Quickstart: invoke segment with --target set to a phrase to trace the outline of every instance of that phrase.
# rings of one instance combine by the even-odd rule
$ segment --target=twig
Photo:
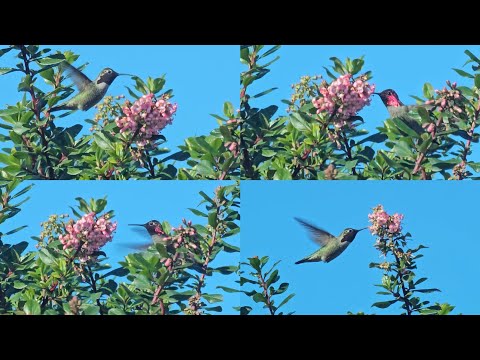
[[[392,251],[393,254],[396,260],[398,273],[398,279],[401,283],[402,291],[403,296],[400,297],[403,301],[405,303],[405,307],[408,315],[412,315],[411,305],[407,296],[408,291],[407,290],[404,283],[400,268],[400,261],[397,255]]]
[[[41,138],[42,144],[46,151],[41,153],[45,156],[45,160],[47,164],[48,170],[47,177],[50,179],[55,179],[55,175],[53,169],[53,167],[47,150],[49,144],[42,127],[37,127],[37,131]],[[37,107],[38,101],[35,95],[33,84],[30,84],[29,91],[28,91],[32,99],[33,111],[35,115],[38,122],[41,122],[41,119],[39,111]],[[24,45],[21,45],[21,53],[25,68],[25,74],[32,75],[29,67],[29,61],[27,58],[27,51]]]
[[[89,277],[91,282],[92,289],[94,293],[97,293],[96,282],[93,276],[93,273],[89,264],[87,264],[88,274]],[[99,309],[100,315],[104,315],[100,301],[100,299],[97,299],[96,302],[99,307]]]
[[[268,293],[268,288],[261,272],[261,270],[258,274],[261,286],[263,289],[263,293],[265,297],[266,301],[266,304],[269,310],[271,315],[275,315],[275,311],[272,307],[270,295]]]
[[[159,296],[162,291],[164,287],[165,282],[166,283],[173,272],[173,267],[178,258],[180,253],[177,252],[172,259],[172,263],[170,267],[167,268],[168,273],[169,271],[169,276],[165,279],[164,283],[158,286],[155,291],[151,303],[152,307],[154,305],[160,300],[160,304],[161,314],[165,316],[165,308],[163,302],[159,297]]]
[[[347,157],[348,160],[353,160],[353,158],[351,150],[352,149],[349,145],[347,136],[344,130],[342,130],[342,139],[344,140],[344,144]],[[352,169],[352,175],[357,175],[355,167],[355,165]]]

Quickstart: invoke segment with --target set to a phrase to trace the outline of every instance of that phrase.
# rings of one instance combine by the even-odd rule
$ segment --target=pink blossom
[[[384,210],[382,205],[379,205],[373,208],[373,213],[368,215],[369,221],[373,224],[368,228],[373,235],[377,235],[381,237],[387,236],[392,237],[397,235],[401,232],[402,228],[401,223],[405,215],[397,213],[390,215]]]
[[[166,126],[172,123],[173,117],[177,110],[177,104],[172,104],[165,98],[156,99],[153,93],[141,96],[132,106],[128,101],[122,110],[125,116],[116,118],[116,123],[119,128],[121,133],[125,132],[129,132],[136,135],[135,139],[138,146],[143,147],[152,144],[152,137],[159,134]]]
[[[333,81],[330,85],[323,83],[319,90],[323,97],[315,98],[311,101],[316,109],[318,114],[325,111],[332,115],[335,114],[334,119],[334,124],[338,129],[350,124],[346,121],[351,117],[354,116],[365,106],[370,104],[370,96],[375,92],[375,85],[367,82],[360,78],[353,81],[351,74],[345,74]]]
[[[63,245],[63,249],[73,249],[78,252],[79,257],[81,261],[86,261],[90,259],[92,254],[97,251],[113,238],[113,233],[117,227],[117,222],[111,222],[106,215],[97,218],[95,212],[90,213],[85,215],[75,222],[70,221],[65,227],[67,234],[59,236],[59,240]]]

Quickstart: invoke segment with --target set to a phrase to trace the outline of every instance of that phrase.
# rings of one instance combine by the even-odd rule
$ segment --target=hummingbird
[[[144,224],[129,224],[129,226],[140,226],[145,228],[150,236],[153,243],[153,244],[160,243],[164,245],[168,245],[168,238],[166,236],[162,226],[160,222],[156,220],[151,220]],[[143,248],[150,246],[151,244],[144,246],[140,246]]]
[[[312,254],[296,262],[295,264],[299,264],[307,262],[320,262],[322,261],[327,263],[334,259],[344,252],[345,250],[355,238],[358,232],[367,229],[363,228],[358,230],[352,228],[348,228],[342,231],[342,233],[337,237],[324,230],[313,225],[299,218],[294,218],[296,220],[310,231],[310,236],[313,241],[323,247]]]
[[[70,76],[79,91],[75,96],[63,103],[50,109],[50,112],[62,110],[78,110],[87,111],[103,99],[109,87],[118,76],[126,75],[127,76],[134,76],[129,74],[121,74],[116,72],[110,68],[103,69],[95,80],[96,81],[91,81],[85,74],[65,61],[61,63],[60,68],[67,72],[69,78]]]
[[[415,119],[408,115],[409,112],[419,107],[423,107],[428,110],[432,107],[428,105],[407,105],[403,104],[399,98],[398,94],[392,89],[387,89],[379,93],[373,93],[379,96],[387,109],[391,118],[399,118],[407,124],[411,128],[420,134],[425,131],[421,125]]]

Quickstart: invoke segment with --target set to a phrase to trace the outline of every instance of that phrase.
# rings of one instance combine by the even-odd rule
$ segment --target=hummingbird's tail
[[[296,262],[295,263],[295,264],[299,264],[304,263],[309,261],[309,259],[307,258],[305,258],[300,260]]]

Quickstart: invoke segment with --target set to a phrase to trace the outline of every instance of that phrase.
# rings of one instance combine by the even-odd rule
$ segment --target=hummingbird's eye
[[[154,222],[150,222],[149,224],[150,226],[154,226],[155,225]]]
[[[110,74],[112,73],[112,70],[107,70],[107,73]]]
[[[388,91],[387,95],[391,96],[392,94],[392,92],[390,91]]]

